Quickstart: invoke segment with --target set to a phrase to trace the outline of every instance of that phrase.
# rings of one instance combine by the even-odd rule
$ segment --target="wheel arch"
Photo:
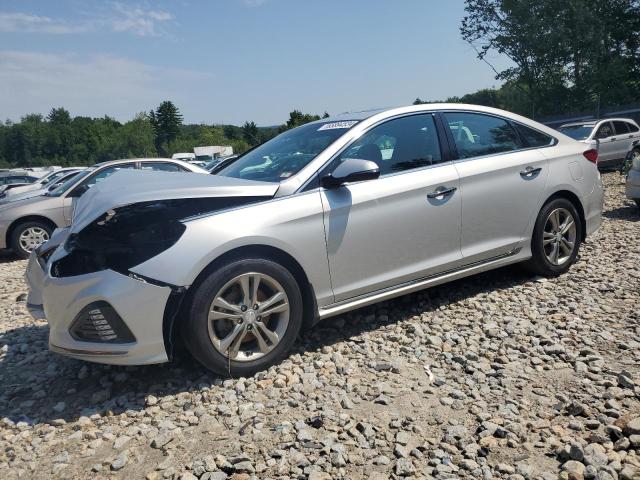
[[[300,287],[303,303],[303,329],[308,329],[315,325],[319,319],[318,310],[314,288],[302,266],[293,256],[281,249],[270,245],[256,244],[237,247],[224,253],[213,260],[199,273],[188,289],[179,297],[179,305],[168,306],[163,320],[163,329],[165,345],[167,356],[171,359],[173,355],[173,350],[178,339],[179,328],[175,328],[176,322],[180,322],[187,314],[193,293],[197,287],[209,274],[222,266],[231,262],[248,258],[257,258],[271,260],[281,265],[289,270]],[[175,313],[169,313],[172,307]]]
[[[52,231],[58,228],[57,224],[49,218],[42,215],[28,215],[15,219],[9,226],[6,232],[5,245],[12,247],[11,242],[12,237],[15,230],[18,226],[24,223],[31,222],[40,222],[46,224],[51,227]]]

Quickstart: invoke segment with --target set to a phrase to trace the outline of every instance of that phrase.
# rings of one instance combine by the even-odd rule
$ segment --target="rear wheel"
[[[638,208],[640,208],[640,199],[635,199],[635,202]]]
[[[211,273],[196,289],[193,295],[188,317],[182,324],[182,337],[189,351],[203,365],[216,373],[227,376],[248,376],[281,360],[292,346],[299,332],[302,322],[303,309],[301,292],[294,277],[286,268],[270,260],[247,259],[231,263]]]
[[[43,222],[35,221],[31,221],[20,224],[14,228],[11,237],[11,248],[16,255],[24,259],[28,258],[31,252],[44,243],[49,240],[52,230],[51,226]]]
[[[559,198],[551,201],[542,208],[536,221],[531,243],[532,257],[527,263],[528,268],[536,273],[546,276],[556,276],[566,272],[575,261],[578,254],[582,236],[582,226],[580,217],[574,205],[568,200],[564,198]]]

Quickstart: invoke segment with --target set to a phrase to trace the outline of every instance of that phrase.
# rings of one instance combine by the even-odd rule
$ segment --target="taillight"
[[[595,149],[590,149],[584,152],[583,153],[584,157],[591,162],[597,165],[598,155],[598,151]]]

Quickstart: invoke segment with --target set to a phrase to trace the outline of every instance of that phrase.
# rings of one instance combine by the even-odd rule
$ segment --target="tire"
[[[640,209],[640,199],[635,199],[635,202],[638,208]]]
[[[250,376],[282,360],[294,344],[302,325],[303,303],[300,288],[292,274],[283,266],[270,260],[260,259],[244,259],[227,264],[210,273],[196,288],[191,297],[186,316],[181,325],[181,335],[185,345],[194,358],[210,370],[222,376]],[[242,298],[243,280],[249,278],[246,290],[251,292],[252,301],[244,302]],[[237,329],[241,331],[234,339],[244,338],[244,342],[234,341],[224,348]],[[256,277],[260,278],[256,301],[252,292]],[[281,299],[269,307],[267,303],[277,297]],[[214,300],[222,298],[227,304],[219,303],[213,304]],[[272,342],[273,338],[268,332],[277,335],[277,342]],[[266,308],[253,309],[258,303]],[[241,306],[246,307],[245,311],[236,310]],[[243,304],[253,302],[257,304],[248,306]],[[269,310],[274,311],[278,313],[268,314]],[[267,314],[263,319],[261,311]],[[258,343],[258,336],[263,341]],[[230,310],[226,306],[235,308]]]
[[[30,256],[31,251],[39,246],[50,238],[53,228],[48,224],[44,222],[34,221],[27,221],[16,226],[12,232],[10,242],[11,248],[16,255],[21,258],[26,259]]]
[[[565,273],[576,260],[581,243],[583,228],[582,222],[576,208],[572,202],[564,198],[557,198],[544,205],[537,217],[531,242],[532,257],[525,265],[530,271],[543,276],[554,277]],[[556,232],[561,229],[554,229],[554,220],[550,217],[558,211],[561,219],[555,221],[560,223],[560,227],[564,226],[569,229],[565,235],[561,234],[565,241],[561,240]],[[574,220],[573,229],[564,223],[566,213]],[[569,254],[568,247],[571,242],[573,246]]]

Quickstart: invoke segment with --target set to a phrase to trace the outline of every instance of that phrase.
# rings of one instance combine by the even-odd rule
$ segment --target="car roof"
[[[157,158],[151,157],[149,158],[136,158],[122,159],[107,161],[102,162],[94,164],[93,167],[101,167],[107,165],[116,165],[124,163],[137,162],[162,161],[167,161],[173,163],[181,163],[181,161],[176,159],[164,158],[159,157]]]
[[[590,119],[592,120],[586,120],[582,122],[578,121],[562,124],[559,128],[571,126],[594,126],[599,123],[609,121],[622,121],[635,124],[637,123],[631,118],[615,117],[610,118],[604,118],[596,120]]]

